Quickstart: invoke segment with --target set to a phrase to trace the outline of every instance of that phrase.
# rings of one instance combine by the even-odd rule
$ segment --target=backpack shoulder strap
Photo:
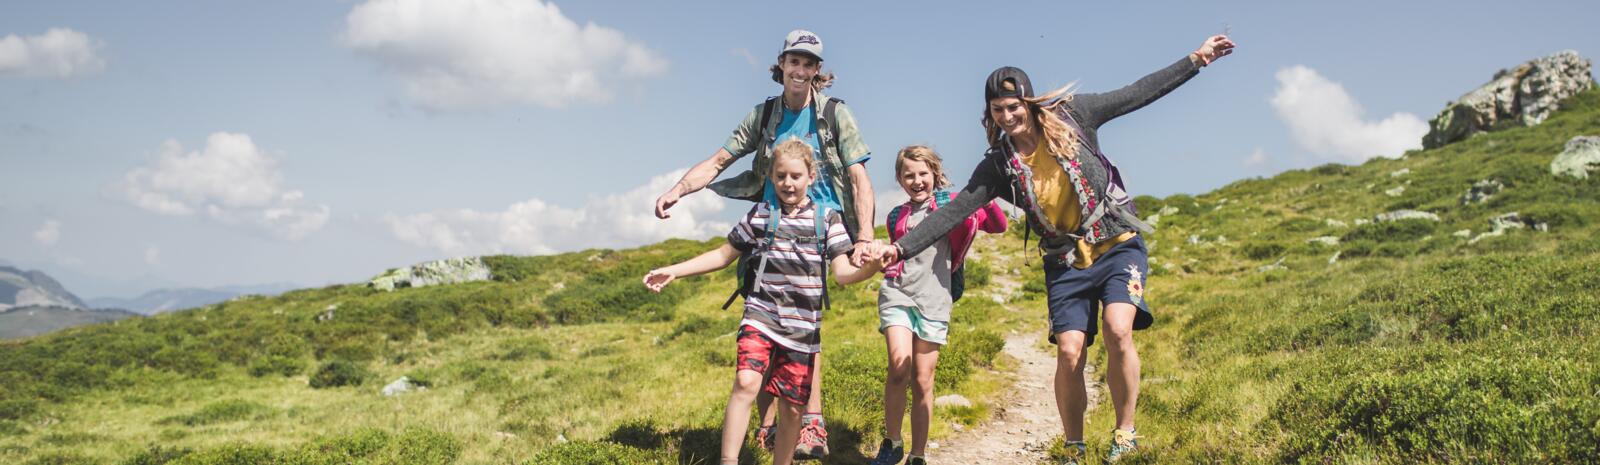
[[[833,212],[831,208],[817,203],[813,203],[817,243],[816,245],[821,264],[822,301],[824,310],[831,310],[827,287],[829,258],[827,254],[827,249],[829,222],[829,218]]]
[[[903,204],[892,208],[888,214],[885,226],[890,229],[891,233],[900,225],[900,221],[905,214],[907,206]]]
[[[762,132],[763,138],[772,132],[770,127],[772,116],[776,109],[776,107],[779,102],[780,96],[774,96],[768,98],[762,106],[760,124],[759,128]]]
[[[823,105],[823,118],[828,126],[830,134],[832,134],[832,144],[835,148],[835,152],[839,154],[840,158],[844,156],[842,149],[842,143],[839,136],[839,124],[836,117],[838,105],[844,104],[843,100],[837,98],[829,97],[827,102]]]
[[[935,210],[948,204],[952,200],[952,195],[950,191],[943,189],[939,189],[934,191],[933,195],[935,200],[933,210]]]

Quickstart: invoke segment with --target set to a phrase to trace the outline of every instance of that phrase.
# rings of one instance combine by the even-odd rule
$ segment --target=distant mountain
[[[148,315],[203,306],[225,301],[241,295],[251,294],[269,296],[274,296],[298,287],[294,284],[286,283],[274,283],[272,284],[245,286],[230,286],[207,289],[193,288],[157,289],[131,299],[110,297],[94,298],[88,301],[88,307],[100,309],[122,309]]]
[[[69,292],[58,282],[45,273],[36,270],[26,271],[8,266],[0,266],[0,310],[24,306],[53,306],[77,308],[88,308],[86,304],[76,296]]]
[[[141,316],[138,314],[122,310],[107,310],[76,308],[57,306],[18,306],[0,311],[0,340],[27,337],[47,333],[66,328],[83,325],[107,322]]]

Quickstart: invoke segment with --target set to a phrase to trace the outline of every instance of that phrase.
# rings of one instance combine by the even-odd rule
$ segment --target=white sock
[[[904,445],[902,440],[898,439],[890,439],[892,447],[899,448],[903,448]]]

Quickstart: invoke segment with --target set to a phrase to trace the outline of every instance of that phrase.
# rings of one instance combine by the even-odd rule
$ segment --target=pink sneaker
[[[802,417],[802,425],[794,457],[798,460],[816,460],[825,457],[829,452],[827,441],[827,433],[824,420],[820,414],[807,414]]]

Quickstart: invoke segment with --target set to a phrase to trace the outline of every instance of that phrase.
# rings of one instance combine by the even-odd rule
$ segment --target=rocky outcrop
[[[1568,141],[1563,152],[1557,155],[1551,163],[1551,173],[1558,176],[1568,176],[1580,179],[1587,179],[1590,172],[1600,168],[1600,136],[1578,136]]]
[[[1504,184],[1497,179],[1486,179],[1474,183],[1462,198],[1462,204],[1467,205],[1486,202],[1490,198],[1497,194],[1505,188]]]
[[[1595,85],[1591,73],[1591,61],[1580,56],[1574,51],[1568,50],[1534,60],[1508,70],[1500,70],[1489,83],[1464,95],[1455,102],[1449,103],[1430,123],[1430,131],[1423,138],[1423,148],[1436,148],[1468,137],[1475,134],[1511,126],[1532,126],[1543,122],[1550,114],[1558,109],[1562,101]]]
[[[382,291],[390,291],[401,288],[414,287],[422,287],[441,284],[452,284],[487,280],[491,279],[491,271],[481,257],[464,257],[428,262],[392,270],[374,278],[369,282],[369,286]]]

